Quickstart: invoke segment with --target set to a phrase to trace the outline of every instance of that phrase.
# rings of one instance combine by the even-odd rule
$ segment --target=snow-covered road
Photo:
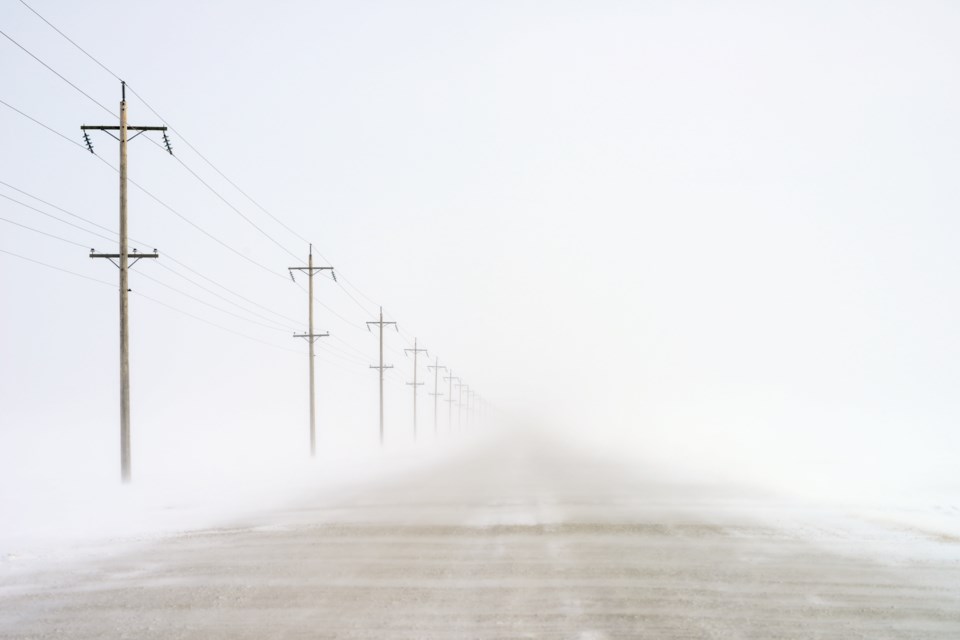
[[[34,571],[9,573],[0,580],[0,638],[759,638],[960,638],[960,539],[932,530],[801,507],[742,490],[672,483],[535,440],[501,440],[420,468],[357,483],[216,528],[179,533],[130,550]]]

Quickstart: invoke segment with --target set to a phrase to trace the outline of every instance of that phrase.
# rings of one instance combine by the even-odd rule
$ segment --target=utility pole
[[[469,385],[463,384],[462,382],[456,386],[458,386],[458,429],[462,428],[463,424],[462,410],[463,408],[463,394],[464,390],[469,390]]]
[[[473,405],[471,401],[475,394],[476,393],[468,388],[466,394],[465,419],[465,426],[469,428],[470,424],[471,416],[471,412],[473,408]]]
[[[379,329],[379,365],[370,365],[370,368],[379,369],[379,434],[381,447],[383,445],[384,439],[384,369],[394,368],[391,365],[384,365],[383,357],[384,353],[383,331],[384,325],[393,325],[398,332],[398,330],[396,322],[384,322],[382,307],[379,308],[379,321],[367,321],[368,332],[370,329],[370,325],[378,325]]]
[[[421,382],[417,382],[417,358],[419,351],[429,355],[426,349],[417,349],[417,339],[415,336],[413,349],[404,349],[405,354],[412,352],[414,355],[413,372],[413,382],[406,383],[413,386],[413,428],[414,440],[416,443],[417,435],[417,387],[424,384]]]
[[[439,365],[439,360],[437,356],[435,356],[435,365],[428,365],[428,369],[433,369],[435,376],[434,392],[431,394],[434,398],[434,425],[435,437],[438,437],[438,400],[440,395],[443,395],[438,392],[438,373],[440,369],[446,370],[447,367]]]
[[[121,479],[123,483],[130,483],[131,477],[130,400],[129,359],[129,315],[128,296],[129,291],[128,274],[129,268],[141,259],[148,258],[159,258],[155,249],[151,254],[128,253],[127,161],[128,131],[137,131],[133,139],[145,131],[162,131],[166,150],[172,155],[172,150],[166,134],[167,126],[130,126],[127,122],[127,107],[125,97],[125,82],[121,81],[122,97],[120,105],[120,124],[116,125],[81,126],[88,149],[93,153],[93,148],[87,131],[94,130],[105,131],[120,142],[119,176],[120,176],[119,249],[118,254],[90,253],[90,258],[105,258],[111,260],[119,269],[120,309],[120,385]],[[117,131],[119,135],[114,135],[111,131]],[[128,262],[132,257],[133,263]]]
[[[314,295],[313,278],[315,274],[324,270],[330,270],[332,277],[337,280],[332,266],[322,267],[313,267],[312,244],[309,244],[308,265],[304,267],[288,267],[291,279],[295,281],[293,271],[305,271],[308,275],[308,333],[302,334],[294,334],[294,338],[305,338],[309,344],[309,396],[310,418],[310,456],[315,458],[316,446],[316,431],[315,427],[316,409],[315,397],[314,344],[320,337],[329,337],[329,331],[321,334],[314,333],[314,312],[313,306]]]
[[[452,419],[452,406],[455,401],[452,394],[453,380],[455,380],[459,383],[461,379],[452,375],[452,370],[450,370],[451,375],[445,377],[449,384],[448,395],[448,431],[452,431],[453,424]]]

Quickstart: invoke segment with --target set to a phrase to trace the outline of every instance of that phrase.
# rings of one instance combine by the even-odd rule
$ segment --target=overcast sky
[[[115,124],[122,76],[137,94],[128,96],[131,125],[170,125],[174,159],[143,137],[130,143],[130,177],[164,203],[130,187],[130,247],[160,250],[160,260],[137,264],[131,276],[134,471],[216,454],[212,466],[254,464],[307,451],[306,344],[290,336],[306,329],[306,295],[285,272],[306,260],[308,240],[342,278],[317,280],[317,331],[331,331],[317,357],[321,447],[377,440],[376,337],[364,328],[381,303],[402,332],[388,334],[387,441],[410,439],[412,362],[401,353],[414,337],[446,366],[520,422],[605,443],[642,461],[770,476],[787,475],[807,485],[941,483],[956,478],[960,410],[958,196],[960,8],[951,2],[142,2],[29,0],[30,5],[108,68],[106,72],[16,0],[0,6],[1,30],[88,95],[69,86],[9,40],[0,37],[0,99],[79,144],[82,124]],[[115,476],[118,419],[116,268],[86,254],[116,245],[2,198],[0,217],[62,237],[76,246],[0,220],[0,249],[109,283],[97,283],[0,253],[0,458],[14,477],[33,477],[67,461],[77,474]],[[0,104],[0,181],[111,229],[117,226],[117,173],[89,153]],[[0,193],[88,228],[86,224],[1,184]],[[115,167],[118,145],[104,133],[93,134],[94,151]],[[422,387],[420,429],[432,430],[433,408]],[[192,145],[273,217],[227,183],[188,146]],[[234,301],[229,303],[192,285],[183,275]]]

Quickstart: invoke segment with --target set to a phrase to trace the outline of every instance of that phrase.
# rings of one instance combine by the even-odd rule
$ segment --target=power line
[[[344,288],[345,292],[359,306],[367,313],[369,312],[363,305],[350,294],[346,290],[343,284],[345,284],[349,286],[361,296],[371,303],[375,307],[379,306],[378,302],[373,301],[370,297],[365,294],[349,280],[341,275],[340,278],[341,284],[341,288]]]
[[[185,169],[232,210],[255,229],[281,249],[296,259],[299,257],[278,241],[244,214],[213,187],[203,179],[180,158],[178,156],[174,156],[178,163]]]
[[[138,183],[130,179],[131,183],[156,202],[215,242],[246,260],[272,274],[282,277],[276,272],[241,253],[181,214],[172,207]],[[244,301],[295,324],[297,320],[278,312],[235,291],[184,263],[168,253],[164,253],[164,257],[197,276]],[[1,182],[6,186],[47,205],[102,229],[106,230],[115,235],[110,229],[69,211],[5,182]],[[83,150],[87,151],[86,147],[16,108],[0,100],[0,103],[36,124]],[[361,309],[365,309],[364,305],[343,286],[342,282],[346,282],[351,288],[366,299],[373,300],[348,280],[340,273],[337,282],[344,294],[348,297]],[[359,326],[348,319],[323,302],[315,299],[318,304],[348,325],[359,330]],[[338,336],[333,334],[332,338],[339,341],[348,348],[366,358],[366,354]],[[120,171],[97,153],[92,154],[101,162],[115,172]],[[232,330],[231,332],[259,342],[264,342]],[[391,345],[390,349],[399,355],[403,352]],[[219,328],[220,325],[201,319],[201,321]],[[179,309],[173,309],[186,315],[192,315]],[[297,283],[302,291],[307,291],[303,286]],[[103,281],[93,279],[99,283]],[[282,348],[286,351],[294,350]],[[403,381],[397,378],[398,383]],[[167,269],[166,265],[160,265]],[[183,278],[182,274],[177,274]],[[395,373],[390,370],[390,374]],[[80,276],[90,279],[86,276]]]
[[[56,239],[69,244],[87,249],[87,245],[70,240],[47,232],[42,231],[15,221],[0,217],[0,221],[6,222],[13,225],[32,231],[36,233]]]
[[[359,355],[361,358],[366,359],[367,355],[355,347],[338,336],[332,335],[331,337],[336,340],[340,341],[342,343],[347,347]]]
[[[314,301],[335,316],[350,326],[362,331],[360,327],[339,313],[323,302],[314,297]],[[300,282],[295,282],[296,286],[302,290],[305,294],[307,291]]]
[[[81,47],[75,42],[46,19],[23,0],[19,1],[32,12],[55,31],[78,49],[117,80],[121,80],[121,78]]]
[[[282,328],[250,319],[230,311],[217,306],[209,302],[185,292],[145,273],[140,273],[139,275],[158,284],[204,305],[237,318],[266,328],[272,330],[285,333],[289,330]]]
[[[183,279],[206,292],[246,312],[272,323],[276,327],[284,331],[291,331],[292,327],[285,326],[273,319],[269,317],[246,308],[213,290],[198,283],[187,276],[178,272],[170,267],[161,262],[157,265]]]
[[[179,212],[134,180],[128,178],[129,182],[154,201],[209,238],[243,259],[277,277],[284,278],[284,276],[244,254],[204,229]],[[0,101],[3,104],[42,127],[84,150],[87,152],[87,148],[7,103]],[[119,170],[98,154],[92,154],[118,174]]]
[[[0,194],[1,197],[55,220],[69,226],[84,232],[109,241],[113,241],[115,239],[104,235],[84,228],[27,204],[3,194]]]
[[[99,224],[93,221],[55,205],[40,198],[8,183],[0,180],[0,184],[14,190],[21,194],[31,198],[48,206],[64,213],[72,217],[82,220],[91,225],[106,231],[116,236],[118,234],[108,227]],[[144,245],[148,243],[140,243]],[[6,196],[9,199],[13,199]],[[111,240],[113,238],[107,238]]]
[[[144,298],[169,309],[232,334],[281,350],[296,353],[300,353],[295,350],[276,345],[257,338],[228,328],[190,313],[149,296],[133,290],[134,295]],[[0,248],[1,253],[51,269],[113,288],[115,288],[116,284],[88,276],[25,256]]]
[[[272,313],[277,316],[295,324],[299,321],[276,311],[268,307],[246,297],[230,289],[218,282],[199,272],[173,257],[165,251],[164,256],[167,260],[171,261],[198,276],[217,286],[231,294],[257,307]]]
[[[129,182],[154,201],[209,238],[243,259],[277,277],[285,279],[283,275],[258,262],[229,245],[201,227],[179,212],[132,179],[127,178]],[[13,110],[37,124],[87,152],[87,148],[32,117],[4,102],[0,101]],[[98,154],[92,153],[95,157],[115,172],[119,173],[119,169],[115,167]]]
[[[87,149],[83,145],[30,116],[19,109],[0,99],[0,103],[17,113],[44,128],[74,145],[86,151]]]
[[[32,263],[88,280],[114,288],[116,287],[116,284],[88,276],[66,269],[59,267],[40,261],[12,252],[0,248],[0,252]]]
[[[166,119],[150,105],[147,100],[128,84],[127,87],[142,103],[192,150],[199,157],[240,193],[272,219],[303,242],[309,243],[309,241],[271,213],[243,190],[217,167],[188,141],[185,136],[176,129],[168,124]],[[117,80],[122,80],[118,75],[53,24],[23,0],[19,1],[46,24],[101,68]],[[181,161],[185,168],[199,178],[186,164]],[[204,184],[225,201],[215,190],[204,182]]]
[[[162,306],[222,330],[244,338],[250,340],[281,350],[296,353],[300,353],[293,349],[285,348],[263,340],[228,328],[168,304],[142,293],[135,291],[131,291],[136,295],[151,301]]]
[[[132,179],[128,179],[130,183],[163,207],[191,226],[233,253],[254,265],[269,273],[285,280],[284,276],[259,262],[251,258],[218,238],[198,225],[150,192]]]
[[[116,118],[115,113],[95,99],[54,69],[6,33],[0,30],[1,34],[43,66],[84,96],[104,110]]]
[[[298,256],[285,247],[245,215],[207,182],[203,179],[180,158],[175,156],[178,162],[192,175],[242,218],[272,242],[295,258]],[[37,56],[28,50],[4,32],[0,30],[0,33],[45,67],[71,86],[110,114],[116,116],[111,110],[96,100],[47,64]],[[34,9],[21,0],[23,4],[42,20],[102,68],[119,80],[121,79],[61,31],[55,27]],[[159,118],[163,121],[165,120],[137,94],[131,89],[134,94]]]
[[[158,118],[210,167],[222,178],[267,216],[303,242],[309,241],[268,210],[232,180],[190,142],[185,136],[172,126],[167,125],[167,120],[140,94],[132,87],[128,86],[131,92]],[[292,256],[296,255],[242,212],[181,159],[175,156],[180,164],[202,184],[249,224],[273,243]],[[223,242],[188,219],[138,184],[131,180],[130,182],[150,197],[205,235],[246,260],[271,273],[278,274]],[[19,0],[23,5],[47,25],[115,79],[120,80],[118,75],[23,0]],[[106,111],[115,116],[111,110],[96,100],[4,32],[0,31],[4,36],[46,68],[72,87]],[[341,274],[342,284],[338,281],[338,285],[344,292],[366,315],[370,310],[348,290],[347,285],[375,307],[377,303]],[[9,105],[3,104],[82,148],[80,144],[52,129]],[[332,312],[349,324],[339,313]],[[101,158],[106,165],[114,167]],[[318,252],[322,259],[329,261]],[[408,343],[411,336],[407,335]]]
[[[294,319],[279,313],[232,290],[165,253],[165,258],[177,264],[191,272],[250,304],[254,305],[290,322],[297,323]],[[0,184],[68,215],[105,230],[116,237],[117,233],[106,227],[63,208],[6,182],[0,180]],[[247,312],[279,325],[280,323],[254,311],[250,310],[202,285],[162,263],[157,263],[163,268],[186,280],[195,286]],[[98,234],[68,222],[41,210],[2,194],[0,196],[68,225],[110,241],[115,239]]]
[[[183,134],[173,127],[168,124],[166,119],[159,113],[138,93],[128,85],[131,92],[139,98],[146,108],[167,125],[169,129],[183,141],[186,146],[190,149],[227,182],[265,214],[303,242],[309,243],[309,241],[271,213],[251,196],[241,188],[189,142]],[[318,252],[318,256],[325,261],[330,262],[327,259]]]
[[[365,369],[367,365],[366,361],[359,358],[343,350],[333,346],[328,343],[319,343],[320,348],[329,353],[352,363]]]

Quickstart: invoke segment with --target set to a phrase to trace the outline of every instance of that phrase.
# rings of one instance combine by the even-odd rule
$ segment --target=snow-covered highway
[[[796,506],[745,490],[670,482],[538,440],[499,440],[407,471],[356,483],[208,529],[181,532],[130,550],[3,576],[0,582],[0,638],[741,638],[960,638],[960,539],[939,532]]]

